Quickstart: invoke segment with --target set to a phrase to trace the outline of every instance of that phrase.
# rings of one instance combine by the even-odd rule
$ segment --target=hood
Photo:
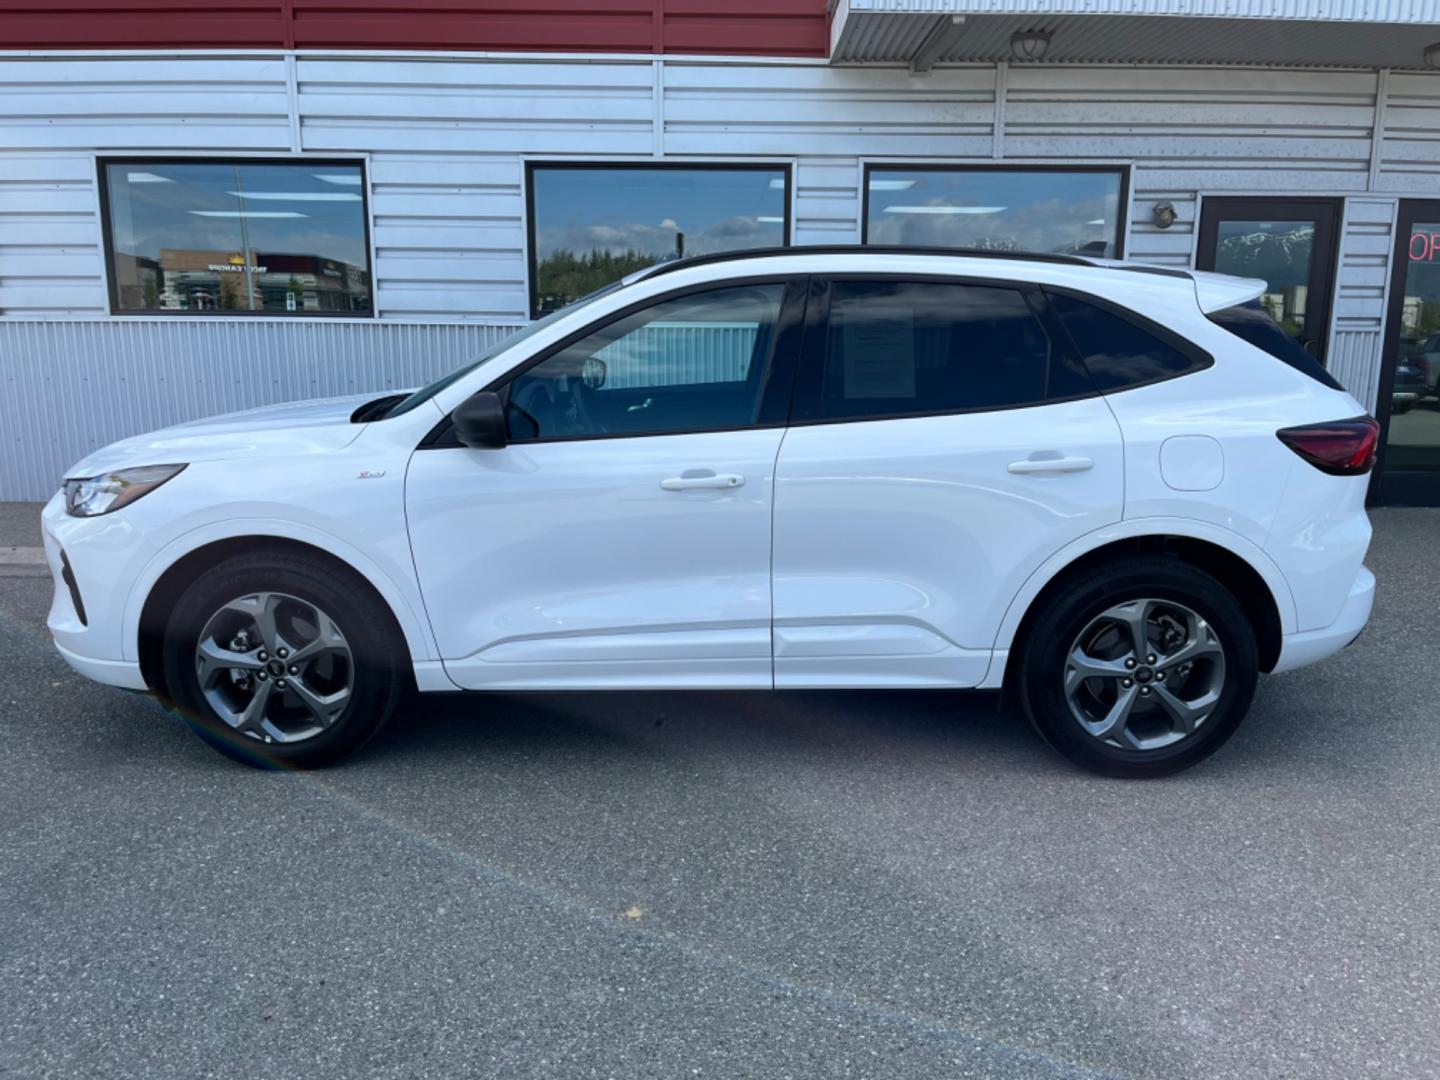
[[[90,454],[65,472],[67,477],[88,477],[127,467],[221,460],[249,454],[288,455],[334,451],[351,443],[365,427],[349,421],[356,407],[381,395],[373,393],[279,404],[193,421],[115,442]]]

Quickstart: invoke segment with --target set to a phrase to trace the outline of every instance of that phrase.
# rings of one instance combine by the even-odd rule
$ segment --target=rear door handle
[[[1012,474],[1025,475],[1048,473],[1074,473],[1090,470],[1095,465],[1091,458],[1080,456],[1057,456],[1045,457],[1039,455],[1010,463],[1007,470]]]
[[[717,474],[709,470],[689,470],[680,476],[662,480],[660,486],[663,490],[670,491],[702,490],[707,489],[731,489],[741,487],[746,479],[740,474]]]

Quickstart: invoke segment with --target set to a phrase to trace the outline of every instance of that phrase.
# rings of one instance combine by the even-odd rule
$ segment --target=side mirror
[[[504,408],[499,395],[490,391],[483,391],[474,394],[465,400],[452,411],[451,418],[457,440],[467,447],[481,449],[504,449],[508,441]]]

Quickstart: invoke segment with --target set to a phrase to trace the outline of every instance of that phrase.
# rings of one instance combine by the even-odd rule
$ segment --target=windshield
[[[470,363],[433,382],[402,399],[384,413],[383,419],[398,416],[411,410],[469,374],[483,364],[525,340],[581,307],[620,288],[624,281],[616,281],[578,299],[566,306],[550,313],[489,347]]]

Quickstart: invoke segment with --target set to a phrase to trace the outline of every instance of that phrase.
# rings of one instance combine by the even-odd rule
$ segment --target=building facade
[[[207,4],[0,0],[0,499],[48,498],[66,467],[99,444],[169,423],[283,400],[410,387],[452,369],[537,315],[663,254],[776,244],[918,243],[1087,252],[1266,278],[1265,308],[1387,425],[1378,501],[1440,503],[1440,70],[1440,0],[831,0],[426,0],[407,6],[316,0],[215,0]]]

